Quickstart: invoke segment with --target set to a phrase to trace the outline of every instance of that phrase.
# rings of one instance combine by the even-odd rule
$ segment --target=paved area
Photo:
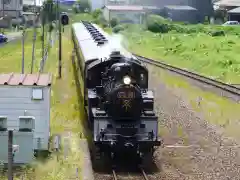
[[[6,35],[8,38],[8,43],[19,39],[21,39],[22,35],[22,32],[9,32],[11,33],[6,33]],[[3,46],[7,44],[7,43],[1,43],[0,45],[0,49],[1,47],[5,47]]]

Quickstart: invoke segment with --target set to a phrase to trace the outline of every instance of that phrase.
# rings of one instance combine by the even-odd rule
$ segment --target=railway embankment
[[[236,131],[239,127],[239,122],[238,117],[239,115],[238,110],[240,106],[238,102],[240,98],[235,96],[237,95],[233,95],[234,97],[223,90],[212,87],[207,85],[203,83],[190,78],[187,78],[176,73],[166,72],[162,69],[158,67],[154,67],[156,73],[160,72],[166,75],[160,75],[167,87],[171,89],[177,89],[178,92],[184,93],[185,98],[191,105],[194,111],[203,113],[204,118],[208,121],[211,125],[216,126],[221,129],[222,132],[226,133],[226,135],[234,138],[239,139],[239,133]],[[122,36],[113,35],[111,39],[117,41],[115,44],[122,42],[125,47],[131,49],[128,40]],[[151,44],[148,45],[151,46]]]
[[[155,90],[156,102],[156,110],[161,118],[158,119],[161,121],[160,131],[165,143],[165,147],[157,151],[155,158],[155,162],[158,167],[159,171],[152,175],[150,179],[225,179],[237,179],[239,176],[239,141],[238,143],[239,135],[238,131],[239,127],[239,104],[201,88],[192,81],[172,73],[167,72],[155,67],[150,66],[151,75],[150,80],[150,87]],[[128,38],[128,48],[138,54],[141,55],[158,59],[162,59],[171,64],[190,69],[205,75],[217,77],[216,79],[233,83],[238,82],[238,73],[237,68],[234,68],[237,45],[236,41],[237,35],[229,33],[224,36],[212,36],[206,33],[197,32],[187,33],[172,32],[166,33],[154,33],[133,28],[134,30],[129,29],[122,33]],[[148,55],[149,50],[152,54]]]
[[[183,26],[175,23],[175,25],[164,20],[164,24],[160,19],[159,24],[170,25],[166,27],[176,28],[164,33],[154,33],[143,29],[130,26],[124,30],[122,34],[124,35],[123,43],[128,50],[140,55],[154,59],[159,59],[168,64],[178,67],[230,84],[238,84],[240,79],[240,71],[238,66],[239,56],[238,49],[239,47],[237,42],[239,39],[240,29],[237,27],[221,27],[217,26],[189,25]],[[186,101],[189,101],[194,111],[202,113],[204,117],[211,125],[216,126],[225,132],[229,136],[238,139],[240,134],[236,131],[239,127],[239,115],[238,110],[240,107],[238,102],[230,100],[223,96],[224,92],[217,91],[216,89],[207,87],[203,84],[175,74],[173,73],[165,72],[162,74],[168,74],[168,76],[164,75],[159,76],[164,79],[164,83],[171,89],[178,89],[177,91],[184,94]],[[211,28],[216,31],[225,30],[224,34],[215,35],[211,34]],[[159,70],[159,68],[155,68],[156,74]]]
[[[240,161],[239,152],[238,132],[233,130],[238,120],[237,116],[233,116],[235,110],[232,111],[232,116],[226,112],[230,109],[226,107],[221,107],[221,102],[226,100],[233,109],[234,105],[231,100],[223,99],[217,95],[202,91],[202,90],[194,86],[183,78],[153,66],[148,66],[151,73],[150,80],[150,87],[154,90],[156,99],[155,108],[160,117],[159,120],[161,123],[159,131],[164,141],[164,147],[159,149],[155,156],[155,163],[161,171],[154,173],[153,179],[226,179],[227,176],[231,179],[237,179],[239,175],[239,170],[238,165]],[[203,99],[199,103],[199,99],[205,92],[209,95],[208,99]],[[233,134],[227,134],[230,130]],[[226,117],[229,119],[224,119]],[[225,125],[220,125],[222,123]]]
[[[154,59],[158,59],[175,66],[197,72],[197,73],[231,84],[240,84],[240,76],[239,61],[240,57],[238,52],[239,50],[240,27],[228,27],[213,25],[182,25],[167,21],[160,18],[153,17],[149,21],[148,26],[144,28],[134,25],[127,26],[122,32],[126,37],[128,49],[137,54]],[[151,20],[156,20],[158,25],[163,28],[158,28]]]
[[[230,100],[215,91],[211,91],[202,84],[192,80],[153,66],[148,65],[151,72],[150,80],[151,88],[155,90],[156,102],[155,106],[159,114],[161,123],[160,132],[166,145],[163,149],[160,149],[156,155],[156,162],[161,172],[155,173],[154,178],[163,179],[224,179],[227,177],[231,179],[237,179],[239,175],[239,166],[240,158],[238,154],[240,149],[239,143],[239,115],[238,110],[240,107],[238,102]],[[194,71],[197,73],[225,82],[234,83],[239,83],[238,55],[237,51],[238,47],[237,40],[239,40],[238,30],[235,32],[216,37],[204,32],[178,33],[179,32],[159,33],[154,33],[132,27],[122,32],[125,36],[124,43],[129,50],[137,54],[147,57],[160,59],[169,64]]]

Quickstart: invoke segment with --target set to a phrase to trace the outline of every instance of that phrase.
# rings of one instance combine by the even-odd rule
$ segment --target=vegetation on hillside
[[[239,63],[240,59],[239,48],[239,37],[232,35],[225,37],[212,37],[204,33],[181,34],[180,33],[155,34],[148,31],[138,30],[135,29],[135,31],[128,30],[124,32],[128,43],[127,46],[129,49],[137,54],[145,56],[150,58],[157,59],[164,61],[175,66],[188,69],[216,79],[222,81],[232,83],[240,83],[240,68]]]
[[[193,33],[203,33],[208,34],[212,36],[224,36],[225,34],[240,35],[240,28],[234,27],[225,26],[217,25],[211,25],[197,24],[179,23],[173,22],[156,15],[149,15],[146,20],[146,30],[148,30],[155,33],[166,33],[171,32],[180,33],[184,33],[188,34]]]
[[[1,46],[0,55],[1,65],[0,69],[1,73],[7,73],[14,72],[21,73],[22,67],[22,44],[21,40],[16,40],[18,41],[8,43],[2,47]],[[27,30],[25,36],[25,40],[24,57],[25,63],[24,68],[26,73],[30,73],[32,56],[32,49],[33,35],[33,31],[31,30]],[[35,49],[36,47],[35,54],[35,62],[34,71],[37,71],[39,67],[40,62],[42,55],[42,48],[41,50],[42,45],[40,36],[40,32],[38,29],[37,34],[37,38],[35,44]]]
[[[240,27],[228,27],[213,25],[204,25],[200,24],[194,25],[185,24],[170,22],[157,16],[150,16],[147,21],[146,26],[130,25],[121,25],[121,30],[125,36],[125,44],[129,50],[141,55],[152,58],[161,60],[173,65],[191,70],[224,82],[240,84],[240,58],[239,51]],[[116,26],[115,28],[120,28]]]

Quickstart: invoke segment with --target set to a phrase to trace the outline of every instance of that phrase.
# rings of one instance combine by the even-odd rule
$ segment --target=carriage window
[[[145,77],[144,79],[144,74],[140,74],[141,81],[144,81]]]

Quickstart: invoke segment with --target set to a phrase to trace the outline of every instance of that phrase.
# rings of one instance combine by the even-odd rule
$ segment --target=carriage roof
[[[75,35],[76,40],[81,51],[85,61],[88,61],[94,59],[100,59],[104,60],[109,58],[111,53],[114,51],[120,51],[122,55],[129,58],[133,58],[134,57],[121,46],[120,42],[115,42],[117,41],[114,37],[110,36],[95,24],[92,24],[101,34],[105,36],[105,37],[108,41],[103,44],[99,46],[97,44],[94,40],[89,32],[82,22],[78,23],[74,23],[72,27]]]

